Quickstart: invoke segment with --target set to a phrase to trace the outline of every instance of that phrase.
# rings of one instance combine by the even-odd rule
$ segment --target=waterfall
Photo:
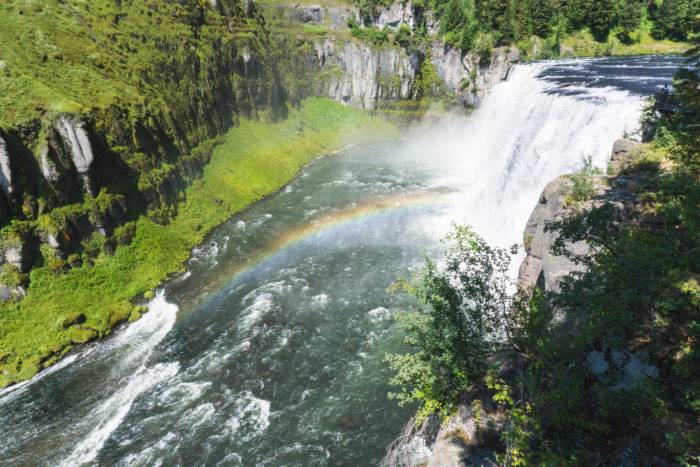
[[[459,119],[437,131],[432,125],[418,143],[411,141],[412,150],[435,155],[435,163],[442,165],[446,177],[444,183],[459,187],[461,199],[450,214],[451,219],[469,224],[490,242],[504,246],[520,242],[528,217],[547,183],[557,177],[577,170],[587,158],[604,171],[615,139],[637,132],[644,101],[641,95],[612,86],[598,87],[561,83],[548,77],[551,62],[515,66],[507,81],[497,86],[481,107],[466,119]]]
[[[522,231],[547,182],[577,169],[588,156],[597,167],[605,168],[614,140],[637,130],[644,97],[670,80],[676,59],[628,57],[623,59],[575,60],[517,65],[470,116],[432,118],[412,129],[403,141],[353,146],[304,168],[301,175],[284,189],[248,208],[211,233],[186,264],[187,272],[167,284],[150,303],[150,312],[104,341],[93,343],[28,382],[0,392],[0,457],[11,464],[94,465],[192,464],[200,460],[208,464],[315,465],[375,465],[411,413],[387,398],[385,353],[403,352],[389,317],[406,306],[403,298],[386,290],[397,277],[409,277],[423,265],[425,254],[436,258],[444,247],[439,242],[454,221],[470,225],[490,243],[505,246],[522,242]],[[86,134],[77,123],[64,127],[66,150],[70,149],[79,173],[87,175],[92,154]],[[405,450],[425,460],[430,442],[417,438]]]

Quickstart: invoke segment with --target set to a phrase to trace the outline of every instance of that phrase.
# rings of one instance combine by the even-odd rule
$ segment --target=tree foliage
[[[692,33],[697,21],[697,15],[700,14],[700,0],[665,0],[657,6],[656,2],[651,2],[650,14],[651,18],[654,22],[654,28],[652,32],[656,38],[667,38],[682,41],[687,40],[689,35]]]
[[[398,281],[396,288],[409,293],[419,304],[416,309],[398,314],[396,320],[405,333],[405,343],[412,349],[411,353],[388,355],[387,360],[395,373],[391,383],[399,388],[398,393],[392,394],[401,404],[418,400],[421,405],[421,419],[437,411],[448,413],[453,404],[468,385],[486,372],[487,357],[492,354],[502,336],[503,320],[509,305],[509,289],[512,285],[508,275],[511,251],[491,247],[468,227],[456,226],[448,239],[451,244],[445,253],[444,266],[439,266],[429,259],[416,282]]]
[[[397,373],[393,381],[401,387],[400,401],[421,401],[423,415],[439,410],[449,412],[472,384],[480,383],[491,391],[491,399],[500,406],[505,423],[501,432],[505,452],[496,457],[507,465],[618,465],[624,457],[642,465],[696,465],[700,458],[700,348],[700,132],[698,127],[700,50],[695,36],[695,47],[688,53],[687,67],[676,75],[678,112],[652,119],[662,136],[645,148],[663,155],[666,164],[657,166],[657,172],[626,173],[616,181],[636,193],[637,202],[621,210],[620,203],[597,203],[595,207],[552,222],[545,229],[555,237],[552,253],[566,257],[580,267],[558,282],[558,290],[519,290],[509,302],[507,274],[508,252],[490,247],[469,230],[457,230],[443,269],[429,262],[418,283],[406,288],[425,306],[398,318],[413,353],[388,358]],[[504,348],[516,351],[519,372],[486,369],[486,362],[493,361],[495,352]],[[571,251],[570,245],[586,242],[588,248]],[[596,358],[603,363],[595,371],[589,358]]]

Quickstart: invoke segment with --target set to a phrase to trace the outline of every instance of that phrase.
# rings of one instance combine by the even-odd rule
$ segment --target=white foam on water
[[[123,459],[119,461],[117,465],[122,466],[152,466],[156,467],[164,464],[163,460],[159,455],[164,452],[172,453],[175,448],[174,444],[177,440],[177,436],[171,432],[168,433],[151,446],[148,447],[138,453],[133,453],[128,455]]]
[[[167,388],[159,394],[159,401],[160,405],[184,407],[188,405],[202,397],[206,390],[211,386],[211,382],[181,382]]]
[[[250,391],[245,391],[236,398],[233,405],[233,415],[224,422],[222,428],[222,435],[233,438],[239,443],[245,443],[260,435],[269,427],[271,414],[270,405],[270,401],[255,397]]]
[[[143,393],[176,375],[179,369],[178,362],[160,363],[149,366],[148,359],[153,349],[169,332],[175,321],[178,307],[166,301],[162,290],[148,304],[150,311],[137,321],[109,341],[110,348],[120,345],[128,347],[128,351],[106,378],[115,378],[118,385],[115,391],[97,406],[78,424],[77,431],[85,434],[67,457],[57,464],[63,466],[71,466],[88,464],[94,461],[107,440],[120,425],[130,410],[133,403]]]
[[[319,294],[312,297],[311,298],[311,302],[313,307],[318,308],[324,308],[333,301],[332,300],[327,294]]]
[[[259,320],[271,310],[273,305],[273,295],[270,293],[264,293],[255,298],[252,304],[243,310],[237,322],[239,329],[244,332],[249,331],[253,326],[259,322]]]
[[[369,318],[373,323],[377,323],[388,320],[391,316],[391,312],[387,309],[383,307],[379,307],[369,311],[367,314]]]
[[[91,424],[97,422],[96,426],[83,438],[73,450],[71,454],[61,461],[58,465],[65,466],[83,465],[94,461],[107,440],[123,421],[137,397],[157,384],[166,380],[178,373],[179,363],[161,363],[148,368],[142,366],[136,374],[130,376],[126,385],[117,391],[90,413],[86,419]]]
[[[181,275],[175,279],[175,282],[179,283],[183,282],[190,277],[191,277],[192,273],[191,271],[187,270]]]
[[[236,453],[229,453],[220,461],[215,465],[218,467],[243,465],[241,456]]]

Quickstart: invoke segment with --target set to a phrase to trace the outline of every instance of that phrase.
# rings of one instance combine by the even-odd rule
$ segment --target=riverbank
[[[167,225],[160,225],[143,216],[137,222],[131,243],[117,248],[113,256],[102,254],[91,264],[56,274],[47,265],[32,271],[30,288],[21,302],[1,304],[0,310],[0,388],[27,379],[57,360],[75,346],[106,335],[120,322],[138,319],[144,310],[132,301],[151,294],[153,289],[170,275],[180,270],[191,249],[203,240],[207,232],[254,202],[284,186],[305,165],[318,156],[329,153],[361,138],[363,142],[398,135],[394,127],[366,113],[320,98],[304,100],[299,110],[291,109],[289,118],[279,123],[267,124],[245,119],[230,131],[216,149],[202,176],[184,192],[184,198],[178,205],[176,217]]]

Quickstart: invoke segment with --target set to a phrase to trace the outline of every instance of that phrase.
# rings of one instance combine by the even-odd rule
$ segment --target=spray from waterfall
[[[527,219],[541,192],[548,182],[564,174],[571,173],[581,166],[586,158],[590,158],[595,166],[605,169],[614,140],[638,131],[640,114],[644,102],[642,96],[614,87],[587,87],[574,83],[567,85],[548,80],[545,75],[551,63],[541,63],[516,66],[507,81],[497,86],[481,107],[467,118],[456,118],[450,122],[422,129],[419,137],[406,142],[401,150],[414,155],[415,159],[440,167],[444,176],[436,182],[461,186],[462,197],[450,214],[453,220],[471,225],[491,243],[503,246],[520,242]]]

